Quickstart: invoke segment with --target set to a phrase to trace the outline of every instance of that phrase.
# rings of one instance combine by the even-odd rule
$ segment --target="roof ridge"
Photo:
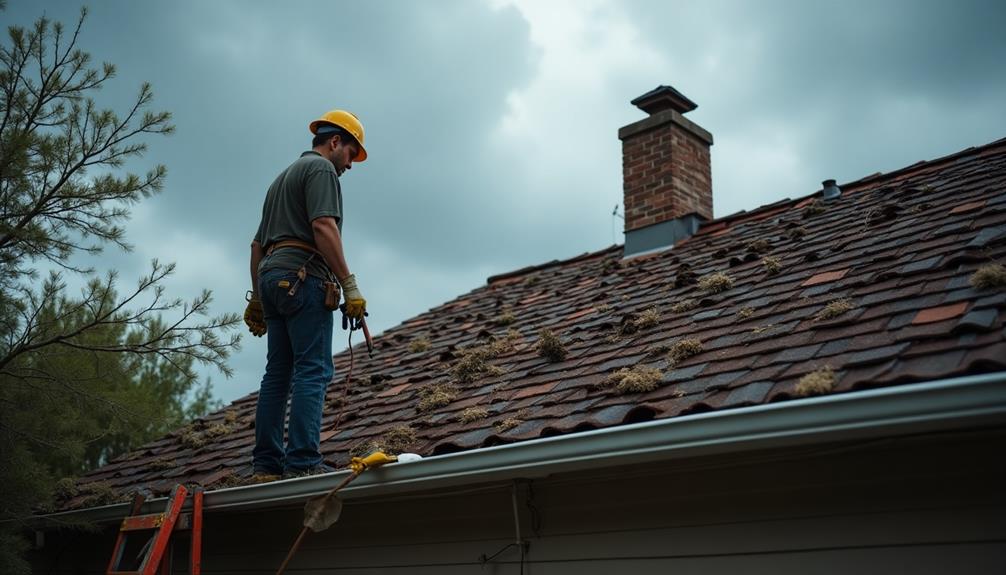
[[[527,274],[551,268],[594,258],[603,255],[608,252],[612,252],[623,249],[621,244],[614,244],[605,248],[592,252],[588,252],[569,258],[561,260],[557,259],[541,264],[528,266],[516,270],[495,275],[488,277],[486,281],[487,285],[491,285],[500,281],[517,278]]]
[[[910,165],[887,172],[879,172],[854,180],[840,184],[843,191],[903,175],[924,168],[931,168],[939,166],[968,155],[980,154],[998,147],[1006,147],[1006,137],[978,146],[972,146],[947,155],[928,160],[922,160]],[[697,234],[710,231],[715,231],[737,221],[743,221],[751,218],[760,217],[765,211],[778,209],[794,205],[813,197],[821,195],[823,191],[819,190],[810,194],[791,199],[787,198],[755,208],[750,211],[743,210],[703,222]]]

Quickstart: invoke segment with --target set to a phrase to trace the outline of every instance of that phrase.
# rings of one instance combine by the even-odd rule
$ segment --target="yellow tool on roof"
[[[413,454],[390,455],[377,451],[363,458],[353,457],[350,462],[352,473],[337,486],[324,495],[310,500],[305,504],[304,526],[276,574],[282,575],[291,559],[299,548],[308,531],[320,532],[328,528],[338,520],[342,509],[342,502],[336,493],[366,470],[377,468],[386,464],[400,461],[404,463],[419,460],[420,456]]]

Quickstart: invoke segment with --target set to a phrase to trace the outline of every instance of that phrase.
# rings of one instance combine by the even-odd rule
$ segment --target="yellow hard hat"
[[[309,130],[314,134],[318,134],[319,127],[326,125],[332,125],[343,129],[355,138],[359,146],[359,152],[353,161],[358,162],[363,162],[367,157],[367,153],[364,147],[364,129],[362,124],[356,116],[350,112],[337,109],[327,112],[316,120],[312,121],[309,125]]]

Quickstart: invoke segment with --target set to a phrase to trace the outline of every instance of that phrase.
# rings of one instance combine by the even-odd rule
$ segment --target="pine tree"
[[[162,283],[175,266],[153,261],[149,272],[130,289],[121,290],[114,270],[100,275],[76,262],[109,246],[130,250],[122,229],[133,204],[160,191],[167,171],[159,165],[142,176],[126,171],[126,162],[146,152],[145,137],[171,134],[170,113],[150,110],[154,92],[144,83],[131,107],[121,113],[101,108],[89,97],[115,75],[112,64],[93,65],[89,55],[77,47],[86,13],[84,9],[72,33],[42,16],[28,29],[12,26],[0,50],[0,482],[5,494],[0,506],[0,572],[26,572],[18,525],[50,502],[57,479],[87,470],[214,407],[208,380],[198,381],[195,365],[214,366],[228,376],[227,358],[239,343],[236,314],[209,317],[210,293],[206,291],[189,301],[166,296]],[[79,297],[68,295],[66,277],[89,278]],[[37,266],[51,270],[41,279]]]

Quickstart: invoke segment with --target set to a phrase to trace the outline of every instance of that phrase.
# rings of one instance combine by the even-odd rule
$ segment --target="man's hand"
[[[256,295],[249,292],[246,297],[248,303],[244,315],[244,320],[253,336],[259,337],[263,336],[267,331],[267,327],[264,318],[263,310],[261,302]]]
[[[365,316],[366,310],[366,301],[363,297],[357,286],[355,275],[351,274],[340,281],[343,291],[343,296],[345,301],[344,308],[344,314],[349,318],[358,322]]]

